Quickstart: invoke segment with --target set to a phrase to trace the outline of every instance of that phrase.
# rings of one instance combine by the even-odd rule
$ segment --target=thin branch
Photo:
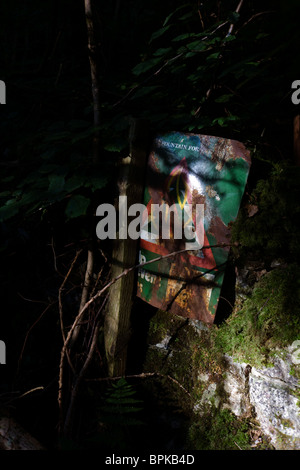
[[[57,301],[54,302],[47,305],[47,306],[39,316],[30,327],[27,332],[24,340],[22,348],[20,354],[18,362],[17,373],[18,374],[23,355],[28,338],[31,331],[35,326],[41,319],[51,306],[52,307],[56,302]]]
[[[107,294],[101,306],[96,319],[96,324],[93,331],[91,344],[89,348],[87,357],[76,379],[72,390],[70,402],[66,416],[64,427],[64,435],[69,435],[70,433],[72,421],[74,406],[77,397],[80,384],[91,362],[97,344],[100,326],[100,323],[98,319],[99,313],[103,310],[108,298],[108,294]]]
[[[16,397],[11,398],[9,401],[5,402],[5,406],[8,405],[13,402],[30,394],[36,391],[44,390],[45,389],[44,386],[39,386],[27,391],[20,395]]]
[[[155,76],[156,76],[171,62],[172,62],[176,60],[184,54],[182,53],[179,54],[169,59],[157,70],[149,76],[147,77],[140,83],[131,88],[122,98],[112,105],[112,107],[115,107],[121,104],[129,98],[132,94],[133,93],[143,86]]]
[[[83,250],[79,250],[76,254],[66,275],[59,289],[58,298],[59,306],[60,326],[63,339],[63,341],[65,341],[65,337],[63,319],[62,297],[62,292],[67,281],[79,256],[82,251]]]
[[[79,256],[82,251],[83,250],[79,250],[76,254],[66,275],[59,289],[58,299],[59,305],[59,311],[60,325],[63,341],[65,341],[65,337],[63,319],[63,314],[62,301],[61,296],[62,298],[62,292],[67,281]],[[72,364],[68,351],[66,353],[68,361],[69,364],[74,374],[75,371],[74,367]]]
[[[185,253],[192,250],[185,249],[177,251],[164,255],[158,257],[149,261],[143,262],[131,267],[126,269],[116,277],[109,282],[100,290],[92,297],[86,303],[78,314],[73,323],[64,342],[61,352],[59,368],[58,396],[58,404],[60,411],[61,420],[60,421],[62,424],[62,402],[63,384],[64,364],[64,360],[69,342],[73,334],[73,332],[85,312],[93,302],[97,299],[116,282],[123,277],[127,275],[134,270],[161,260],[165,259],[181,254]],[[232,244],[220,243],[221,244],[203,246],[201,250],[214,248],[219,247],[225,247],[232,246]]]
[[[55,252],[54,243],[53,237],[52,237],[50,245],[53,253],[54,265],[54,270],[61,276],[62,276],[60,272],[58,271],[57,264],[57,257]]]
[[[178,386],[191,398],[193,398],[192,397],[189,391],[185,389],[181,383],[170,375],[166,375],[158,372],[147,372],[149,373],[144,373],[128,375],[115,377],[109,377],[90,379],[86,379],[87,381],[92,382],[112,381],[116,381],[121,379],[123,378],[127,379],[136,378],[144,378],[155,377],[166,378],[171,381]]]
[[[205,27],[201,11],[201,5],[199,0],[198,3],[198,12],[201,24],[203,31],[205,30]]]
[[[85,11],[87,31],[87,35],[89,56],[91,79],[93,101],[94,121],[94,125],[95,129],[93,141],[93,162],[96,163],[100,160],[100,145],[99,130],[100,122],[100,111],[101,107],[100,98],[100,94],[98,62],[98,54],[99,46],[96,35],[94,15],[93,0],[84,0]]]
[[[240,0],[240,1],[235,11],[235,13],[239,13],[240,10],[243,4],[244,0]],[[231,23],[227,34],[227,37],[231,35],[234,27],[234,23]]]
[[[258,17],[265,14],[275,13],[275,10],[267,10],[269,11],[265,11],[257,13],[252,16],[237,30],[236,34],[244,27],[248,24],[253,20]]]
[[[85,275],[84,282],[82,290],[81,302],[80,303],[79,311],[82,311],[81,310],[88,300],[89,292],[90,285],[93,274],[94,260],[94,256],[92,250],[88,250],[87,258],[87,262]],[[80,325],[77,325],[76,329],[74,331],[72,338],[72,345],[74,345],[79,335],[80,329]]]

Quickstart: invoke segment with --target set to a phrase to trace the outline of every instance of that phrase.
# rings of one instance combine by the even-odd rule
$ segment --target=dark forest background
[[[234,230],[234,237],[242,244],[240,256],[254,252],[267,260],[282,258],[289,263],[299,263],[299,160],[293,149],[294,119],[300,108],[291,102],[292,82],[300,78],[299,61],[299,27],[300,5],[298,1],[245,0],[237,13],[238,0],[168,1],[94,1],[93,20],[95,39],[94,59],[97,63],[100,108],[96,129],[84,2],[77,0],[17,0],[0,4],[0,79],[6,82],[6,104],[0,109],[0,238],[1,274],[0,287],[0,338],[7,344],[7,364],[0,369],[0,402],[11,407],[25,427],[49,446],[56,447],[59,421],[57,402],[59,362],[62,340],[59,310],[62,301],[66,331],[72,323],[80,304],[87,252],[93,250],[95,258],[95,289],[103,286],[109,277],[110,246],[95,239],[94,208],[104,202],[112,202],[115,195],[116,170],[120,157],[127,156],[129,127],[132,118],[145,119],[153,133],[176,130],[232,138],[242,142],[251,150],[252,166],[241,216]],[[80,370],[89,349],[89,342],[97,313],[97,308],[89,310],[82,347],[74,353],[74,365]],[[99,341],[91,368],[91,376],[106,376],[101,340],[101,327]],[[85,433],[88,427],[81,411],[75,431],[75,439]],[[80,254],[59,299],[60,288],[79,249]],[[244,217],[249,205],[258,209],[257,219]],[[93,140],[96,135],[99,140],[98,157],[94,159]],[[125,397],[132,392],[129,385],[119,383]],[[72,374],[69,370],[64,387],[71,388]],[[39,386],[44,387],[23,398],[17,397]],[[89,389],[83,399],[84,404],[94,395]]]

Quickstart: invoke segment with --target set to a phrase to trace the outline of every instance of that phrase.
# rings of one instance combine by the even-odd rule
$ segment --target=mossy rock
[[[214,408],[209,408],[206,413],[203,414],[194,420],[189,429],[187,441],[187,448],[193,450],[247,450],[251,449],[251,440],[249,432],[250,428],[250,422],[246,419],[239,419],[228,410],[227,409],[221,410]]]
[[[269,366],[273,354],[300,338],[300,268],[296,263],[282,268],[275,269],[266,274],[256,283],[252,293],[243,304],[240,310],[236,309],[230,318],[214,332],[216,349],[231,356],[239,362],[245,362],[257,367]]]

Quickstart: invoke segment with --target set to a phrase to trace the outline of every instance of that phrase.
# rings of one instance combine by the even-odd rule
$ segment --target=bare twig
[[[244,0],[240,0],[240,1],[235,11],[235,13],[239,13],[240,10],[243,4]],[[234,27],[234,23],[231,23],[227,34],[227,37],[231,35]]]
[[[84,0],[85,11],[87,31],[87,35],[89,56],[91,79],[93,102],[94,120],[93,124],[95,129],[93,141],[93,163],[98,163],[100,156],[100,139],[99,134],[101,102],[100,101],[99,72],[98,60],[97,56],[99,49],[99,44],[97,40],[95,25],[94,4],[93,0]]]
[[[258,17],[265,14],[275,13],[275,10],[267,10],[269,11],[265,11],[257,13],[252,16],[237,30],[236,34],[244,27],[248,24],[253,20]]]
[[[80,254],[82,250],[78,250],[76,254],[66,275],[59,289],[58,299],[59,305],[59,309],[60,325],[63,341],[65,341],[65,336],[63,320],[63,312],[61,296],[62,298],[62,292],[67,281]],[[70,358],[68,351],[66,353],[68,361],[69,364],[74,374],[75,371]]]
[[[5,402],[5,406],[8,405],[13,402],[30,394],[34,392],[44,390],[44,386],[38,386],[21,394],[21,395],[11,398],[9,401]]]
[[[78,250],[76,254],[66,275],[59,289],[58,297],[59,307],[60,324],[63,341],[65,341],[65,337],[63,319],[63,312],[61,296],[62,298],[62,292],[69,277],[78,258],[82,250]]]
[[[20,354],[18,362],[17,373],[18,374],[24,351],[29,335],[31,331],[35,326],[41,319],[51,306],[52,307],[56,302],[57,301],[54,302],[47,305],[47,306],[39,316],[30,327],[27,332],[24,340],[22,348]]]
[[[57,264],[57,257],[55,252],[54,243],[53,237],[52,237],[50,245],[53,253],[54,265],[54,269],[61,277],[61,273],[58,271]]]
[[[121,278],[127,275],[134,270],[161,260],[165,259],[181,254],[185,253],[192,250],[185,249],[177,251],[164,255],[158,257],[149,261],[143,262],[131,267],[126,269],[116,277],[109,282],[92,297],[86,303],[76,317],[71,328],[70,329],[62,347],[61,352],[59,368],[58,396],[58,403],[60,411],[60,422],[62,425],[62,402],[63,384],[64,364],[64,360],[69,342],[78,323],[82,317],[85,312],[93,302],[97,299],[116,282]],[[214,248],[219,247],[227,247],[233,245],[225,243],[219,243],[221,244],[203,246],[201,250]]]
[[[87,262],[84,281],[82,292],[81,300],[79,310],[80,311],[88,300],[89,292],[90,285],[93,274],[94,260],[94,255],[92,251],[93,250],[88,250],[87,258]],[[78,337],[80,330],[80,325],[77,325],[76,329],[74,331],[72,338],[72,345],[74,345]]]
[[[96,323],[92,336],[91,344],[88,350],[88,353],[85,361],[76,379],[72,390],[70,402],[66,416],[64,427],[64,435],[69,435],[71,430],[72,419],[73,415],[74,405],[77,397],[80,384],[91,362],[97,344],[100,326],[100,322],[97,319],[99,317],[99,313],[103,310],[108,298],[108,294],[107,294],[101,306],[96,319]]]
[[[234,441],[235,445],[237,446],[239,450],[244,450],[236,443],[238,442]]]
[[[109,377],[90,379],[86,379],[87,381],[92,382],[114,381],[115,381],[119,380],[123,378],[127,379],[136,378],[140,378],[142,379],[152,377],[166,378],[171,381],[184,391],[191,399],[192,397],[189,391],[185,389],[181,383],[170,375],[166,375],[158,372],[147,372],[149,373],[144,373],[128,375],[115,377]]]
[[[201,6],[199,0],[198,3],[198,12],[201,24],[203,31],[205,30],[205,27],[201,11]]]

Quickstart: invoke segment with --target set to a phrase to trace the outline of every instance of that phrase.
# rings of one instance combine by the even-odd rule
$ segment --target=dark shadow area
[[[150,321],[155,314],[157,309],[146,302],[136,297],[133,306],[131,313],[131,338],[128,345],[127,368],[127,374],[132,374],[141,373],[143,370],[143,365],[145,360],[147,348],[147,338]]]
[[[220,294],[219,301],[215,316],[214,324],[219,325],[225,321],[232,313],[235,301],[235,291],[236,277],[234,265],[232,263],[228,262],[226,266],[225,272]]]

